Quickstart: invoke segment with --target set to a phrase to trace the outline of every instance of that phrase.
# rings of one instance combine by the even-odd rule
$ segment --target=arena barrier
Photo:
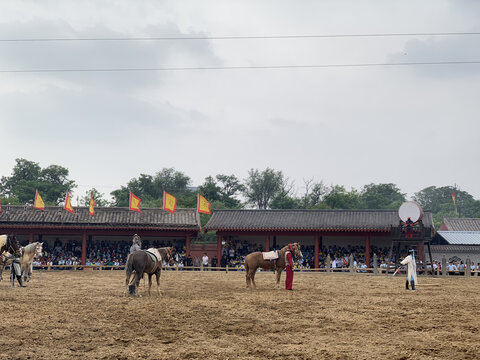
[[[307,269],[303,268],[294,270],[294,272],[307,273],[324,273],[329,274],[333,273],[356,274],[363,274],[392,276],[397,268],[361,268],[352,266],[348,268],[314,268]],[[125,265],[65,265],[34,265],[32,269],[39,271],[104,271],[125,270]],[[224,271],[225,273],[232,272],[243,272],[245,268],[239,267],[219,267],[187,266],[164,266],[163,271]],[[436,268],[435,275],[443,277],[448,276],[479,276],[480,270],[460,271],[448,272]],[[421,269],[416,272],[420,275],[427,275],[426,272],[430,273],[430,270]],[[400,269],[397,273],[398,276],[404,276],[406,273],[406,269]],[[260,269],[257,272],[273,272]]]

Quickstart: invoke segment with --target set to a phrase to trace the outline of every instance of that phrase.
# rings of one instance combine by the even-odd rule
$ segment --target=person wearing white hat
[[[415,257],[413,249],[409,249],[408,253],[410,254],[402,260],[401,263],[403,265],[407,265],[407,273],[406,286],[406,290],[409,290],[409,282],[411,286],[411,290],[415,291],[415,283],[417,282],[416,265]]]

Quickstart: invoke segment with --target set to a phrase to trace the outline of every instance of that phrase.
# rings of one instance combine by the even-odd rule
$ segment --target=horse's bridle
[[[11,237],[8,237],[7,242],[8,240],[8,249],[7,251],[12,254],[15,254],[20,252],[20,250],[19,248],[15,249],[12,244],[13,244],[13,241]],[[17,241],[16,238],[15,241]],[[18,241],[17,244],[18,246]],[[10,251],[11,250],[13,251]]]

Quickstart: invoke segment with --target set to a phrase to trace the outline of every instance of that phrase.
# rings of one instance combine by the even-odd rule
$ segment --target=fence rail
[[[393,275],[396,269],[397,268],[366,268],[350,267],[348,268],[337,268],[295,269],[294,272],[323,273],[339,273],[385,275]],[[67,270],[74,271],[106,271],[125,270],[125,265],[47,265],[33,265],[33,269],[43,271]],[[163,270],[170,271],[208,271],[241,272],[245,271],[244,268],[238,267],[214,267],[192,266],[181,266],[171,266],[163,267]],[[460,271],[459,270],[452,272],[444,272],[437,268],[434,275],[438,276],[457,275],[464,276],[468,275],[479,276],[480,270]],[[426,269],[422,269],[417,273],[424,274],[431,271]],[[401,269],[396,273],[401,274],[406,274],[406,269]],[[262,272],[272,272],[267,270],[259,270]]]

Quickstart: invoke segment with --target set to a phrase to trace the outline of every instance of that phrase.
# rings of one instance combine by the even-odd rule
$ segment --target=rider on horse
[[[133,236],[132,245],[130,249],[130,253],[135,252],[133,251],[141,250],[141,239],[139,235],[136,234]]]

